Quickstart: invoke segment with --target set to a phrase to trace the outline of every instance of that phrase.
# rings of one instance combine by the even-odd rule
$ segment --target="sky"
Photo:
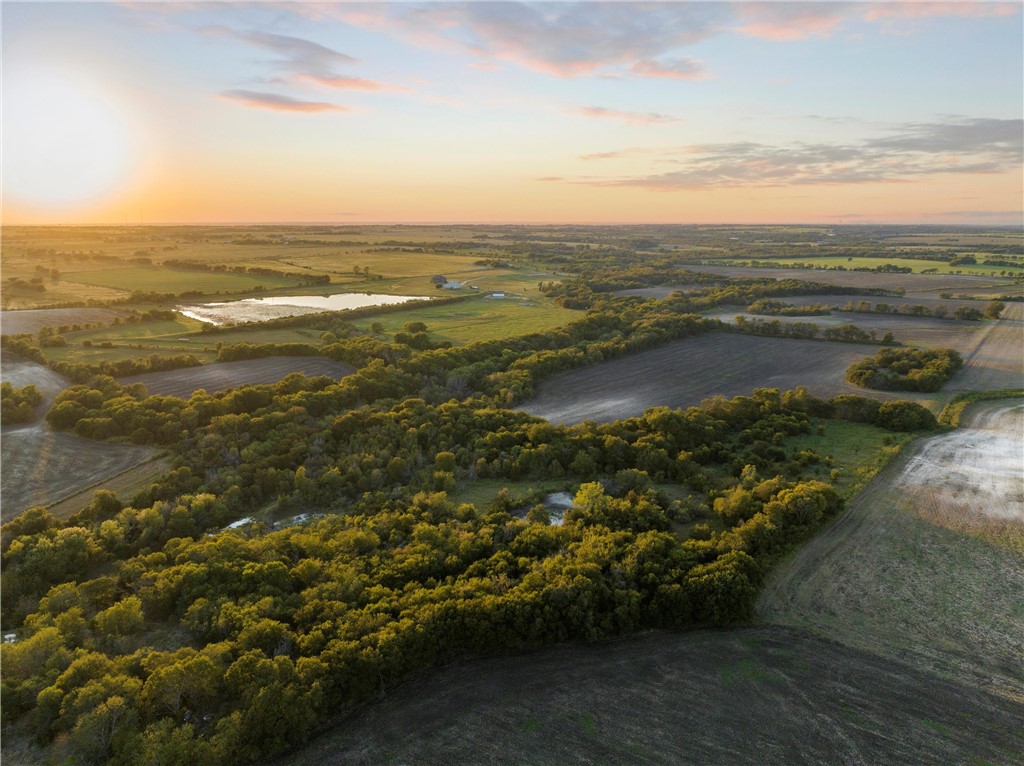
[[[2,6],[2,59],[0,189],[4,224],[305,222],[332,223],[850,223],[1021,224],[1024,216],[1024,23],[1021,2],[601,3],[324,3],[4,2]]]

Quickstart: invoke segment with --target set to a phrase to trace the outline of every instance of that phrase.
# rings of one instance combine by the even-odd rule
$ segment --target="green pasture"
[[[812,425],[812,433],[793,436],[784,441],[784,448],[797,452],[811,450],[817,453],[824,461],[827,456],[831,456],[836,466],[843,466],[836,482],[837,491],[843,499],[848,500],[857,494],[878,471],[907,443],[913,439],[913,435],[890,432],[872,425],[838,420],[815,420]],[[828,481],[832,467],[820,463],[812,468],[821,480]]]
[[[460,481],[457,488],[449,494],[449,499],[458,504],[469,503],[484,511],[503,488],[507,488],[515,506],[532,504],[529,498],[538,494],[547,494],[552,492],[565,491],[574,492],[576,487],[563,479],[519,481],[503,479],[477,479]]]
[[[382,325],[384,334],[391,335],[402,330],[406,323],[418,321],[426,324],[431,337],[436,340],[462,344],[511,337],[544,331],[567,324],[581,317],[581,312],[557,307],[546,299],[524,301],[511,297],[499,300],[480,295],[472,300],[452,304],[426,307],[362,318],[354,324],[368,334],[372,325],[378,322]]]
[[[112,268],[100,271],[79,271],[62,275],[67,281],[127,291],[137,290],[146,292],[177,293],[188,291],[213,292],[246,292],[260,286],[270,289],[294,284],[293,280],[260,275],[171,269],[155,266],[139,266],[135,267]]]

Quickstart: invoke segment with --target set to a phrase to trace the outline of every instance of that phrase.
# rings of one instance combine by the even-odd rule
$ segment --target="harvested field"
[[[8,355],[0,358],[0,380],[11,383],[13,387],[23,387],[31,384],[36,386],[44,399],[37,411],[41,415],[47,411],[53,400],[63,389],[69,386],[70,382],[55,372],[40,364]]]
[[[58,327],[79,324],[108,323],[117,317],[125,315],[116,309],[100,308],[57,308],[55,309],[37,309],[0,312],[0,332],[7,334],[35,333],[44,327]]]
[[[105,490],[114,493],[122,502],[127,503],[138,492],[149,487],[158,477],[170,471],[172,467],[172,460],[167,456],[153,459],[128,469],[119,474],[72,495],[63,500],[48,507],[49,512],[58,518],[66,518],[78,512],[91,502],[96,491]]]
[[[978,342],[964,354],[965,366],[957,372],[944,389],[951,392],[1011,389],[1024,387],[1024,303],[1007,304],[1002,318],[995,322],[986,323],[984,335],[979,335]]]
[[[628,296],[637,296],[648,298],[664,299],[673,292],[687,292],[705,288],[708,285],[687,285],[673,286],[670,285],[666,286],[660,286],[613,291],[613,295]]]
[[[272,384],[293,373],[300,372],[310,377],[323,375],[339,379],[355,371],[356,367],[321,357],[296,357],[283,356],[230,362],[220,362],[202,366],[133,376],[120,379],[121,384],[144,383],[151,394],[187,397],[200,388],[213,392],[246,385]]]
[[[586,764],[883,764],[1020,763],[1024,742],[1019,724],[1024,705],[955,682],[942,680],[925,671],[784,628],[762,627],[727,631],[657,632],[612,642],[554,647],[522,656],[471,661],[433,671],[387,694],[296,754],[277,761],[283,766],[339,766],[343,764]]]
[[[893,306],[899,307],[905,304],[925,306],[932,310],[938,307],[946,307],[949,316],[953,315],[956,309],[963,307],[976,309],[980,311],[984,310],[986,303],[975,300],[946,299],[930,294],[919,296],[915,294],[899,297],[891,296],[816,294],[812,295],[788,296],[777,299],[788,304],[803,306],[807,305],[822,304],[841,307],[850,301],[857,303],[863,300],[867,301],[873,306],[878,303],[887,303]]]
[[[144,447],[103,443],[85,439],[70,434],[53,432],[41,424],[25,428],[5,430],[0,447],[0,467],[3,473],[0,488],[0,509],[4,522],[31,507],[55,503],[117,475],[152,458],[156,451]]]
[[[681,340],[597,365],[562,373],[544,381],[538,387],[536,397],[522,405],[521,409],[554,422],[575,423],[586,420],[607,421],[639,415],[653,406],[685,407],[699,404],[703,399],[716,395],[748,395],[756,388],[791,389],[804,384],[813,395],[825,397],[840,393],[864,394],[864,390],[847,383],[844,378],[846,368],[854,362],[877,351],[875,346],[716,333]],[[881,398],[902,398],[880,393]]]
[[[890,289],[903,288],[910,294],[927,294],[948,291],[956,293],[972,294],[976,290],[996,287],[997,291],[1014,292],[1012,280],[997,277],[939,274],[910,274],[844,271],[825,269],[789,269],[702,265],[686,267],[692,270],[732,277],[764,277],[822,282],[841,286]],[[898,299],[906,303],[907,296]]]
[[[1024,452],[1023,409],[1019,401],[1007,400],[977,404],[968,409],[960,430],[919,441],[881,472],[834,525],[798,552],[775,573],[759,600],[758,613],[762,620],[811,630],[856,648],[873,651],[978,688],[986,688],[1019,701],[1024,700],[1024,674],[1020,673],[1024,646],[1024,526],[1020,490],[1024,474],[1020,455]]]

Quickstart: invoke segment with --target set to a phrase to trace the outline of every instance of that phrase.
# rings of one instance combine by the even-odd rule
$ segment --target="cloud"
[[[630,72],[638,76],[652,78],[664,78],[690,80],[698,80],[708,78],[708,73],[702,62],[690,59],[674,58],[675,59],[651,60],[641,60],[634,63],[630,68]]]
[[[592,118],[607,118],[616,119],[629,124],[661,124],[682,122],[678,117],[656,113],[645,113],[617,110],[596,106],[587,106],[565,110],[570,113]]]
[[[409,92],[408,88],[380,82],[365,78],[349,77],[338,75],[324,75],[300,74],[298,79],[334,89],[344,89],[374,91]]]
[[[355,64],[357,59],[307,39],[259,31],[241,31],[233,33],[236,37],[249,43],[277,53],[284,57],[282,63],[287,70],[303,73],[330,74],[337,64]]]
[[[280,57],[272,63],[275,70],[275,79],[294,85],[302,86],[308,84],[335,89],[407,92],[407,88],[388,84],[365,78],[348,76],[339,72],[337,68],[357,64],[359,59],[307,39],[253,30],[244,31],[223,27],[206,27],[203,31],[210,35],[231,37],[276,54]]]
[[[842,25],[854,22],[882,24],[883,31],[893,31],[895,23],[937,17],[1003,17],[1019,13],[1019,4],[999,2],[904,2],[752,2],[735,4],[736,24],[735,31],[747,36],[782,42],[831,37]]]
[[[607,159],[649,152],[659,162],[671,162],[673,170],[636,176],[573,181],[590,185],[635,187],[666,191],[689,189],[908,182],[917,177],[939,174],[981,174],[1018,170],[1024,160],[1024,120],[962,119],[933,123],[912,123],[895,127],[888,135],[867,139],[857,143],[817,143],[795,142],[785,145],[774,145],[752,142],[701,144],[659,149],[632,149],[587,155],[582,159]]]
[[[535,180],[545,182],[556,182],[565,180],[560,176],[546,176],[544,177],[540,177]]]
[[[980,2],[976,0],[972,2],[907,2],[873,3],[868,6],[863,17],[869,21],[885,21],[893,19],[913,19],[940,16],[971,17],[1001,17],[1015,15],[1019,10],[1019,4],[999,2]]]
[[[722,29],[731,13],[726,3],[621,3],[614,2],[562,3],[484,2],[420,4],[398,3],[341,7],[339,14],[349,23],[393,31],[421,45],[464,52],[486,60],[511,62],[537,72],[562,77],[592,76],[626,71],[638,76],[693,78],[704,71],[700,64],[676,58],[657,63],[658,58],[686,45],[708,38]]]
[[[283,111],[311,113],[329,111],[351,111],[349,107],[323,102],[305,101],[282,95],[244,90],[227,90],[219,94],[222,98],[247,107]]]
[[[814,37],[826,37],[831,35],[848,14],[854,4],[844,3],[743,3],[735,6],[739,23],[736,31],[747,36],[778,41],[796,41]]]

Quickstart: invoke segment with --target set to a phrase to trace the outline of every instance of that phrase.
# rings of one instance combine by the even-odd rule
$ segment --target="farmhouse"
[[[459,282],[445,282],[442,286],[443,289],[448,289],[453,290],[461,288],[463,283]]]
[[[447,282],[447,278],[442,275],[436,275],[431,278],[432,283],[440,285]]]

